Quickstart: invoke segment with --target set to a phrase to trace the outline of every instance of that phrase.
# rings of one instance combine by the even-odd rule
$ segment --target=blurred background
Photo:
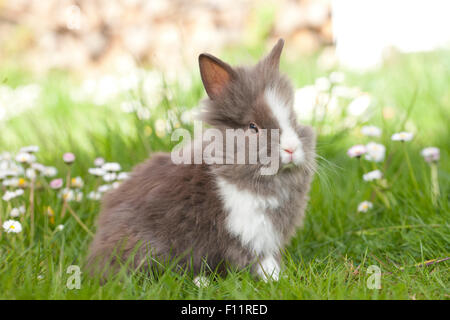
[[[245,44],[249,46],[256,45],[261,38],[272,42],[282,35],[286,39],[291,56],[302,54],[309,54],[333,43],[330,1],[278,1],[266,2],[250,0],[229,1],[199,0],[159,0],[141,1],[137,0],[89,1],[50,0],[46,1],[21,0],[17,1],[2,1],[0,5],[1,10],[0,23],[1,59],[19,59],[34,70],[44,72],[52,68],[60,68],[83,73],[89,73],[123,67],[131,61],[160,68],[165,71],[176,71],[194,64],[199,53],[204,51],[217,52],[227,47]]]
[[[378,0],[283,0],[279,1],[157,0],[77,0],[1,0],[0,8],[0,125],[4,127],[2,140],[5,147],[14,149],[29,141],[43,141],[42,135],[54,135],[68,147],[76,141],[85,149],[95,149],[87,144],[86,132],[100,132],[104,122],[115,125],[113,119],[122,120],[123,112],[135,115],[144,129],[144,137],[162,139],[174,128],[192,121],[190,112],[204,95],[198,75],[197,56],[202,52],[212,53],[233,64],[255,63],[281,37],[286,40],[281,69],[289,74],[297,88],[295,105],[300,120],[320,125],[319,132],[332,134],[370,120],[377,113],[390,120],[408,113],[407,129],[416,133],[418,124],[410,121],[408,107],[413,104],[412,114],[420,117],[422,123],[432,123],[436,117],[448,116],[445,111],[450,99],[446,87],[450,39],[450,20],[446,16],[450,3],[444,0]],[[430,79],[434,79],[435,99],[440,103],[430,112],[419,111],[429,105],[429,101],[421,99],[421,89],[430,98]],[[124,135],[136,137],[136,124],[121,122]],[[39,121],[40,139],[31,129]],[[153,143],[144,138],[142,142],[148,144],[147,150],[153,150]],[[159,147],[166,149],[170,146],[165,140]],[[68,137],[61,138],[61,127]],[[330,95],[331,85],[337,86]]]
[[[450,4],[444,0],[398,0],[394,1],[352,0],[337,1],[327,0],[291,0],[269,1],[242,0],[232,1],[204,0],[94,0],[49,0],[45,1],[29,0],[2,0],[0,4],[0,57],[3,61],[13,59],[36,71],[45,72],[52,68],[59,68],[85,73],[126,66],[130,62],[153,66],[168,71],[175,71],[187,66],[192,66],[198,53],[205,51],[219,52],[224,48],[239,45],[254,46],[262,39],[272,42],[282,36],[287,42],[287,56],[292,59],[326,49],[330,57],[324,58],[324,63],[333,64],[332,56],[336,56],[343,65],[358,68],[372,67],[380,63],[380,59],[392,49],[409,52],[435,49],[450,44],[450,22],[447,15],[450,10]]]

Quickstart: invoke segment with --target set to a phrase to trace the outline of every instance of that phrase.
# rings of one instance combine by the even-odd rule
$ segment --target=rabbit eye
[[[251,122],[250,121],[249,127],[254,133],[258,133],[259,129],[258,131],[258,127],[255,123]]]

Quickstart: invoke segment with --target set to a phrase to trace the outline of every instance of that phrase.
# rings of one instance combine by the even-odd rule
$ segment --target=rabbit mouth
[[[285,164],[281,166],[282,171],[295,169],[299,167],[300,166],[292,162],[289,163]]]
[[[290,165],[298,166],[302,164],[304,160],[304,153],[301,147],[301,146],[295,149],[291,149],[283,148],[280,152],[280,156],[281,166]]]

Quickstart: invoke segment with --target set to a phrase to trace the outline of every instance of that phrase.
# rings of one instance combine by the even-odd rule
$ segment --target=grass
[[[66,285],[70,274],[65,272],[70,265],[83,265],[91,237],[69,213],[61,217],[62,202],[55,191],[43,187],[37,189],[34,199],[35,230],[34,237],[30,237],[30,212],[19,218],[25,230],[18,234],[0,233],[0,298],[5,299],[449,299],[449,262],[445,261],[425,266],[418,265],[428,260],[448,257],[450,253],[449,213],[450,157],[450,52],[435,52],[426,54],[400,55],[390,60],[379,70],[362,74],[347,73],[346,84],[356,85],[373,96],[374,112],[369,123],[383,128],[383,136],[375,140],[385,145],[389,156],[385,163],[374,167],[382,168],[389,185],[391,207],[387,207],[377,196],[369,183],[362,181],[363,169],[358,160],[349,158],[345,151],[352,145],[369,141],[359,133],[360,123],[345,129],[326,131],[318,138],[319,172],[314,181],[305,224],[286,249],[283,259],[284,275],[280,281],[267,283],[254,279],[247,270],[232,272],[226,277],[215,280],[209,287],[196,288],[189,273],[177,273],[169,266],[157,279],[145,274],[124,275],[103,285],[83,274],[80,289],[69,290]],[[158,136],[155,119],[163,117],[167,111],[196,106],[203,93],[198,76],[194,76],[193,86],[186,90],[176,84],[170,84],[166,89],[172,98],[162,100],[148,120],[139,120],[132,114],[124,114],[115,103],[97,106],[89,102],[75,102],[69,93],[77,81],[63,73],[53,72],[42,79],[15,67],[0,66],[0,74],[7,84],[13,86],[34,81],[40,83],[43,89],[39,106],[17,117],[1,123],[0,150],[15,152],[22,146],[34,144],[40,146],[38,162],[58,167],[60,177],[64,177],[68,169],[61,159],[63,152],[73,152],[78,157],[72,168],[72,176],[82,176],[85,182],[83,192],[91,191],[100,182],[86,172],[99,155],[109,161],[119,162],[126,172],[157,150],[169,151],[172,145],[169,136]],[[283,63],[282,67],[299,87],[313,83],[315,78],[327,74],[315,64],[315,56]],[[420,155],[420,149],[432,145],[441,149],[438,175],[441,194],[434,206],[431,197],[430,168]],[[70,202],[70,206],[90,230],[95,231],[95,222],[99,209],[99,201],[85,199],[80,202]],[[415,140],[404,144],[413,166],[410,172],[401,143],[389,140],[392,133],[415,128]],[[367,287],[368,269],[373,264],[382,269],[381,290],[372,290]],[[374,208],[366,213],[358,213],[356,209],[362,200],[374,201]],[[0,217],[2,222],[8,219],[10,207],[6,201],[0,201]],[[394,106],[395,113],[392,118],[383,117],[384,106]],[[21,200],[12,200],[14,205],[25,204],[29,207],[29,190]],[[231,62],[238,62],[238,51],[227,54]],[[54,222],[47,213],[49,205],[54,212]],[[64,224],[64,231],[54,230],[58,224]],[[418,188],[413,184],[412,173],[417,181]],[[372,164],[364,161],[367,171]]]

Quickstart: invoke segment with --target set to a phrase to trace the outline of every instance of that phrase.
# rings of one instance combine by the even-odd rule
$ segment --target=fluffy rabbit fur
[[[199,60],[201,76],[208,96],[202,118],[208,124],[222,131],[228,128],[242,129],[249,134],[257,134],[255,128],[279,129],[280,138],[276,143],[266,147],[271,153],[275,147],[279,149],[279,169],[275,175],[260,175],[261,164],[188,164],[176,165],[171,160],[170,154],[164,153],[155,154],[148,160],[135,168],[130,178],[105,196],[96,234],[90,250],[88,264],[109,273],[130,258],[132,269],[142,268],[149,270],[158,265],[157,261],[175,258],[178,266],[191,268],[196,275],[208,264],[208,269],[225,272],[228,267],[239,268],[250,267],[253,272],[264,279],[277,279],[280,271],[280,252],[302,224],[311,181],[315,170],[315,134],[311,128],[297,123],[293,108],[294,91],[288,79],[279,73],[279,61],[284,42],[281,38],[266,58],[252,67],[232,67],[219,59],[207,54],[200,55]]]

